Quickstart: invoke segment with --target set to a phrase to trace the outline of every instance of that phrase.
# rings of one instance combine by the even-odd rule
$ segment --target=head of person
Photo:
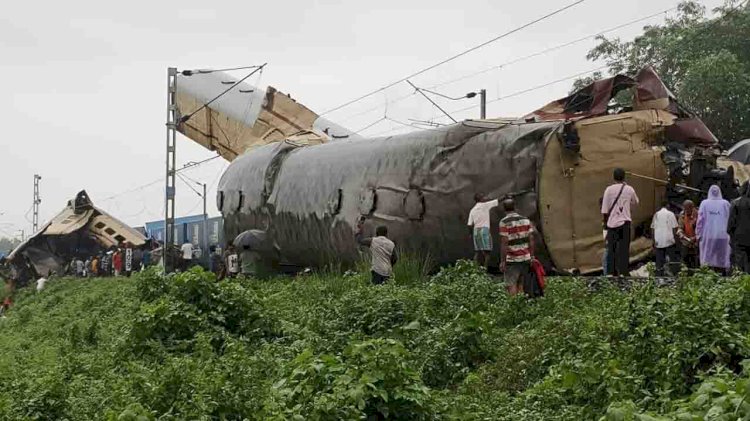
[[[503,208],[506,213],[515,211],[515,204],[514,200],[510,198],[506,198],[503,202]]]
[[[212,254],[213,253],[216,251],[216,247],[215,245],[211,245],[209,248],[209,250]]]
[[[686,212],[690,213],[694,210],[695,206],[693,202],[690,200],[685,200],[683,203],[683,208]]]
[[[668,208],[669,205],[669,201],[666,199],[662,199],[661,203],[661,207],[664,208]]]
[[[486,201],[486,196],[482,193],[477,193],[474,195],[474,199],[476,203],[478,203]]]
[[[714,184],[709,189],[708,198],[712,200],[718,200],[722,199],[722,195],[720,187],[718,185]]]
[[[625,170],[621,168],[615,168],[613,172],[613,177],[614,181],[619,182],[621,182],[625,181]]]
[[[380,236],[387,237],[388,231],[387,227],[381,225],[376,228],[376,236]]]

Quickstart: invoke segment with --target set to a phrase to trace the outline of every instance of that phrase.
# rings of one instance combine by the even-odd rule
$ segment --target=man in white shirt
[[[185,271],[192,266],[193,252],[193,244],[189,242],[185,242],[181,247],[182,259],[182,270]]]
[[[493,248],[490,230],[490,223],[491,219],[490,214],[491,209],[498,206],[498,199],[490,200],[478,192],[475,196],[476,203],[470,212],[467,224],[470,229],[473,241],[475,253],[474,257],[477,263],[487,269],[489,262],[489,257]]]
[[[668,203],[666,200],[662,202],[662,207],[653,217],[651,226],[655,253],[656,276],[664,276],[665,273],[664,268],[668,258],[669,262],[670,272],[674,276],[678,270],[674,267],[679,267],[680,261],[677,251],[676,240],[678,225],[675,214],[668,209]]]

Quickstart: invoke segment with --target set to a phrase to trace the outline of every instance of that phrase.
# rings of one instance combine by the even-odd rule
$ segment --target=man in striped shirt
[[[515,211],[515,202],[511,199],[506,199],[503,204],[506,215],[500,222],[501,250],[501,260],[500,269],[503,273],[508,291],[511,295],[515,295],[521,290],[525,277],[529,275],[531,262],[534,250],[534,240],[533,236],[534,228],[530,220]]]

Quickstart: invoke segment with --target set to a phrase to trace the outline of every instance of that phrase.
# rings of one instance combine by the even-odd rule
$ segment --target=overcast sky
[[[55,215],[81,188],[88,191],[94,203],[134,226],[163,217],[166,68],[216,68],[269,63],[260,80],[254,76],[249,83],[274,86],[319,113],[505,32],[572,2],[568,0],[500,1],[481,0],[289,1],[123,1],[12,2],[0,18],[0,119],[3,129],[0,139],[0,236],[30,231],[33,173],[41,174],[41,220]],[[586,0],[583,4],[413,79],[419,86],[432,86],[676,6],[678,0]],[[602,66],[585,60],[585,54],[595,43],[589,40],[440,88],[441,92],[455,96],[486,87],[490,100]],[[384,104],[413,92],[405,83],[327,116],[350,129],[360,129],[384,116]],[[488,117],[519,116],[567,93],[571,82],[565,81],[488,105]],[[388,106],[387,115],[397,120],[430,119],[437,112],[421,97],[414,95]],[[216,215],[215,186],[227,163],[219,158],[183,174],[213,187],[209,193],[209,214]],[[177,215],[201,214],[201,198],[178,181]],[[178,141],[178,166],[214,155],[180,135]],[[628,40],[646,24],[662,22],[664,14],[611,33]],[[397,125],[383,121],[362,133],[369,136],[404,131]],[[450,111],[466,107],[477,99],[441,103]],[[460,118],[478,117],[478,109],[456,114]],[[722,1],[705,0],[709,10]],[[354,117],[350,116],[371,108],[378,110]]]

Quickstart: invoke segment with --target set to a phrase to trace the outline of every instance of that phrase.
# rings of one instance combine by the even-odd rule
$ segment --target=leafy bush
[[[329,355],[315,356],[308,350],[299,355],[288,367],[286,376],[273,385],[272,397],[267,404],[265,418],[278,420],[297,419],[323,420],[336,419],[346,420],[395,418],[416,420],[433,418],[429,407],[429,390],[422,383],[417,373],[406,364],[406,349],[398,341],[387,339],[377,339],[363,342],[356,342],[347,347],[343,357]]]
[[[582,279],[551,278],[544,298],[508,297],[503,284],[470,261],[462,261],[428,278],[411,264],[398,281],[381,286],[370,286],[368,273],[316,273],[295,278],[221,280],[199,269],[164,277],[153,269],[130,278],[52,280],[43,292],[21,291],[6,319],[0,321],[0,419],[106,419],[110,420],[247,419],[343,419],[606,420],[745,419],[750,409],[747,362],[750,357],[750,277],[719,278],[708,271],[682,278],[675,287],[658,288],[648,282],[623,291],[616,285],[598,285],[594,293]]]

